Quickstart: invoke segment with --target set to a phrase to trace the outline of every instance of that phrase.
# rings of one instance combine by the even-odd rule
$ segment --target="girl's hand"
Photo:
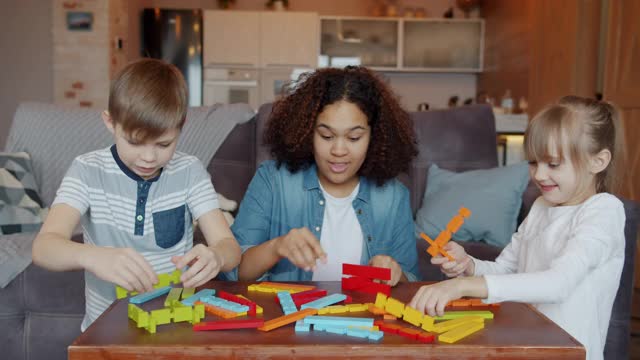
[[[378,255],[371,258],[368,264],[370,266],[376,267],[387,268],[391,269],[391,279],[388,281],[382,281],[389,285],[394,286],[398,283],[401,278],[403,274],[402,269],[400,266],[392,257],[384,255]]]
[[[203,244],[198,244],[182,256],[174,256],[171,260],[179,270],[189,265],[189,269],[183,273],[180,279],[184,287],[197,287],[202,285],[217,276],[224,264],[224,259],[217,252]]]
[[[137,252],[131,248],[96,247],[91,249],[86,262],[85,268],[99,278],[106,281],[116,284],[130,291],[136,291],[141,293],[153,290],[153,285],[158,282],[157,276],[148,262]]]
[[[409,306],[417,310],[425,313],[431,316],[443,316],[445,307],[449,301],[456,300],[462,297],[461,285],[457,279],[450,279],[431,285],[425,285],[420,288],[409,304]]]
[[[454,258],[454,261],[450,261],[447,257],[445,257],[440,254],[437,256],[431,258],[431,263],[440,266],[440,270],[448,277],[457,277],[461,275],[470,276],[474,275],[474,263],[469,255],[467,254],[462,246],[450,240],[444,247],[445,251]]]
[[[286,258],[296,266],[307,271],[315,270],[317,259],[319,259],[326,264],[327,257],[315,235],[305,227],[290,230],[286,235],[276,238],[275,245],[276,254],[280,257]]]

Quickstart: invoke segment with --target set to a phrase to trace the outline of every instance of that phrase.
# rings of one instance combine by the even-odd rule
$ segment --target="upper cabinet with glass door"
[[[380,18],[321,17],[321,48],[319,62],[319,67],[328,66],[339,67],[352,64],[367,66],[378,70],[389,71],[433,72],[482,72],[484,25],[483,19],[426,19]]]
[[[402,68],[408,70],[443,72],[482,72],[482,67],[484,24],[481,19],[466,19],[462,20],[440,19],[414,20],[405,19],[403,23],[403,45]]]
[[[342,17],[321,17],[321,44],[319,63],[319,67],[342,67],[348,65],[362,65],[374,68],[387,69],[397,69],[399,63],[398,54],[398,44],[399,24],[398,19]]]

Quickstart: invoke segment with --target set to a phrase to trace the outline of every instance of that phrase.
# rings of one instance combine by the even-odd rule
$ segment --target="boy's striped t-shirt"
[[[193,247],[193,220],[210,211],[219,208],[218,199],[207,171],[197,158],[177,151],[169,162],[155,178],[145,180],[126,167],[119,157],[115,146],[81,155],[74,160],[63,180],[52,206],[58,204],[66,204],[80,211],[84,243],[105,247],[131,247],[146,259],[157,274],[171,272],[176,268],[171,261],[171,256],[182,255]],[[85,270],[86,313],[82,325],[82,332],[115,300],[115,285],[98,278]]]

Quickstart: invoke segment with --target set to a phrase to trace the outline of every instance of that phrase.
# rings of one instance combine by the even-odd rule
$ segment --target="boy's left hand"
[[[391,280],[383,282],[389,285],[394,286],[398,283],[401,278],[403,274],[402,269],[400,266],[392,257],[384,255],[376,255],[370,259],[368,265],[374,267],[387,268],[391,269]]]
[[[224,264],[224,261],[220,255],[210,248],[202,244],[198,244],[183,256],[174,256],[171,260],[179,270],[189,265],[189,269],[183,273],[180,279],[184,287],[199,287],[215,277],[220,271]]]

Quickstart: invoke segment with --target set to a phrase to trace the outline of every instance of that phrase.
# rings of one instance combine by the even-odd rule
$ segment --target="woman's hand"
[[[286,235],[277,238],[275,246],[275,250],[278,256],[286,258],[296,266],[307,271],[315,270],[318,258],[326,264],[327,256],[321,246],[319,241],[314,234],[305,227],[290,230]]]
[[[391,269],[391,280],[383,282],[394,287],[400,280],[403,274],[402,268],[400,266],[392,257],[384,255],[378,255],[371,258],[368,264],[374,267],[387,268]]]

